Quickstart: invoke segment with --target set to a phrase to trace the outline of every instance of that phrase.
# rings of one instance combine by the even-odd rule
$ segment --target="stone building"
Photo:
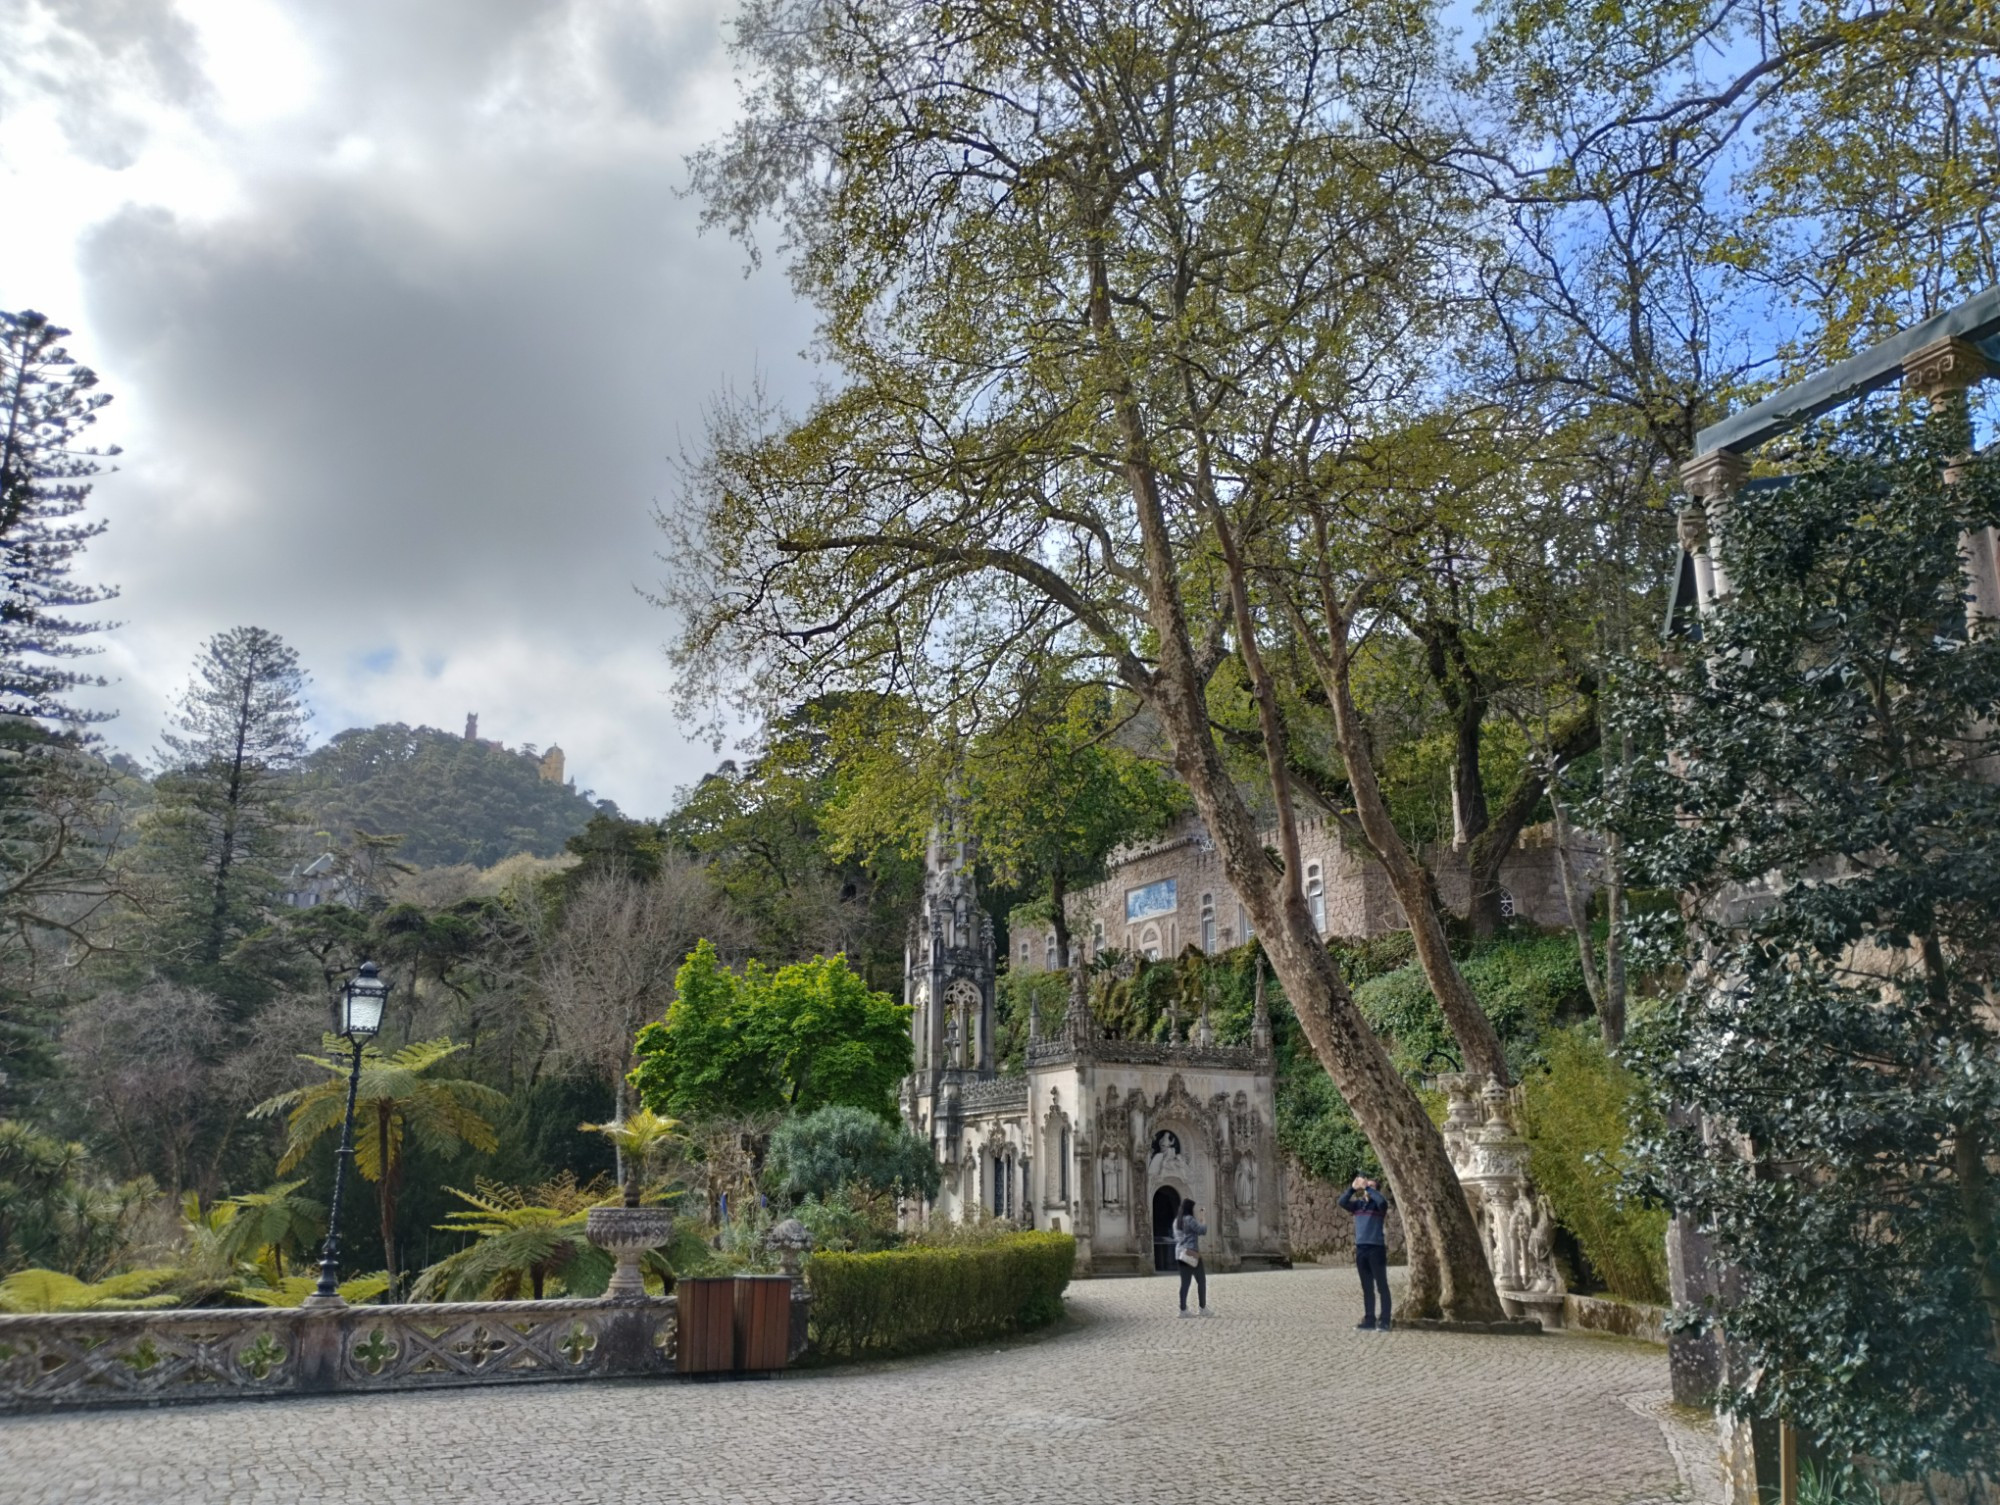
[[[1093,1024],[1079,964],[1066,1017],[1054,1036],[1040,1036],[1031,1021],[1025,1071],[1002,1076],[995,1065],[995,942],[992,921],[978,906],[971,843],[955,833],[940,830],[930,841],[924,897],[906,949],[906,1000],[912,1009],[913,1071],[904,1084],[901,1107],[910,1130],[930,1141],[944,1177],[936,1202],[913,1215],[963,1219],[979,1208],[1030,1225],[1076,1235],[1079,1273],[1138,1273],[1172,1267],[1170,1224],[1184,1198],[1194,1199],[1211,1231],[1203,1247],[1211,1267],[1220,1270],[1288,1264],[1283,1179],[1276,1141],[1271,1029],[1260,995],[1250,1046],[1217,1045],[1204,1016],[1169,1042],[1103,1040]]]
[[[1105,881],[1071,894],[1067,907],[1071,934],[1089,958],[1109,947],[1156,959],[1175,958],[1191,944],[1206,954],[1231,949],[1253,936],[1249,918],[1228,885],[1218,853],[1199,815],[1186,815],[1157,840],[1116,853]],[[1300,821],[1301,885],[1322,937],[1359,940],[1407,927],[1384,870],[1371,855],[1351,844],[1331,819]],[[1501,869],[1503,915],[1520,915],[1549,928],[1568,924],[1568,917],[1552,834],[1546,826],[1528,829]],[[1443,903],[1462,915],[1467,905],[1469,879],[1463,856],[1453,849],[1426,851]],[[1053,927],[1015,926],[1011,936],[1014,969],[1037,972],[1056,965]],[[1589,852],[1570,853],[1571,877],[1587,893],[1594,883],[1595,861]]]

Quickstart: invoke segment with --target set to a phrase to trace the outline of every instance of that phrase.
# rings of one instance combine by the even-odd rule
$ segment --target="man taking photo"
[[[1387,1276],[1387,1254],[1385,1224],[1388,1201],[1373,1178],[1357,1175],[1337,1204],[1355,1217],[1355,1259],[1363,1290],[1364,1318],[1357,1326],[1358,1330],[1388,1331],[1391,1326],[1391,1302]],[[1378,1292],[1380,1307],[1380,1321],[1376,1317]]]

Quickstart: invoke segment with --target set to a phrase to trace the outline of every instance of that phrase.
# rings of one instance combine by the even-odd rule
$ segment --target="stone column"
[[[1926,400],[1936,418],[1956,419],[1970,444],[1969,390],[1995,373],[1994,363],[1974,344],[1955,338],[1945,338],[1926,345],[1903,360],[1904,389]],[[1961,546],[1970,585],[1968,615],[1975,624],[1983,617],[1990,623],[2000,620],[2000,540],[1989,526],[1963,536]],[[1961,467],[1954,463],[1944,473],[1948,482],[1956,479]]]
[[[1682,465],[1681,477],[1690,499],[1679,515],[1679,533],[1682,547],[1693,563],[1700,609],[1705,615],[1730,594],[1729,582],[1713,548],[1714,536],[1722,532],[1728,504],[1747,478],[1749,463],[1743,456],[1727,450],[1714,450]]]

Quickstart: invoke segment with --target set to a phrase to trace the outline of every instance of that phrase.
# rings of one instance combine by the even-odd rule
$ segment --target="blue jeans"
[[[1379,1326],[1388,1327],[1391,1322],[1391,1302],[1387,1276],[1387,1249],[1383,1244],[1358,1244],[1355,1251],[1356,1267],[1361,1279],[1364,1303],[1364,1321],[1376,1322],[1376,1299],[1379,1291],[1380,1305]]]
[[[1190,1281],[1194,1282],[1198,1289],[1198,1306],[1205,1311],[1206,1303],[1206,1278],[1205,1263],[1190,1266],[1184,1263],[1179,1263],[1180,1287],[1179,1304],[1182,1311],[1186,1311],[1186,1302]]]

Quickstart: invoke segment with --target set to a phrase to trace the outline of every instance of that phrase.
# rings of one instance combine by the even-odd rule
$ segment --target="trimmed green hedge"
[[[816,1253],[807,1259],[804,1272],[812,1295],[810,1333],[813,1350],[824,1359],[847,1359],[898,1354],[973,1342],[1042,1325],[1062,1315],[1062,1295],[1072,1275],[1076,1249],[1074,1237],[1066,1234],[1027,1231],[975,1246],[910,1248],[874,1253]]]

